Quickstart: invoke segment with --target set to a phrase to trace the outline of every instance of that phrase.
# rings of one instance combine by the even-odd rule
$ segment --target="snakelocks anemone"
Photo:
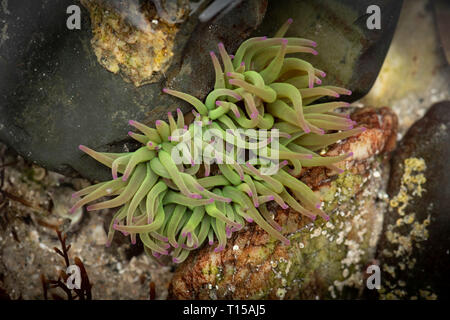
[[[316,55],[315,42],[300,38],[283,38],[293,20],[289,19],[272,38],[262,37],[251,38],[241,44],[234,56],[229,54],[222,43],[218,44],[219,60],[214,51],[210,53],[215,72],[214,90],[209,93],[204,102],[188,94],[165,88],[163,92],[189,102],[194,108],[195,119],[189,124],[185,122],[184,116],[178,108],[176,120],[170,112],[167,121],[157,120],[154,129],[136,121],[128,122],[141,133],[128,132],[130,136],[142,144],[135,152],[109,153],[97,152],[83,145],[79,148],[93,158],[111,168],[112,180],[95,184],[75,193],[73,197],[83,197],[73,206],[72,211],[106,196],[112,199],[88,205],[88,211],[110,208],[118,208],[110,224],[108,238],[109,245],[116,230],[129,237],[134,244],[138,235],[147,253],[157,257],[170,254],[174,262],[179,263],[185,260],[191,251],[200,247],[206,240],[218,252],[224,249],[232,233],[242,229],[246,223],[256,223],[270,235],[289,246],[289,241],[281,232],[281,227],[268,210],[267,203],[273,201],[284,209],[291,208],[313,220],[317,215],[326,220],[330,219],[321,209],[321,202],[314,192],[297,178],[303,167],[324,166],[336,172],[343,172],[334,164],[352,155],[346,154],[334,157],[323,157],[316,153],[333,143],[364,131],[364,127],[354,128],[356,124],[345,115],[333,111],[349,105],[345,102],[313,103],[323,97],[336,97],[352,94],[349,90],[332,86],[320,86],[325,73],[302,59],[286,56],[293,53],[308,53]],[[222,140],[224,147],[218,145]],[[256,154],[251,160],[245,160]]]

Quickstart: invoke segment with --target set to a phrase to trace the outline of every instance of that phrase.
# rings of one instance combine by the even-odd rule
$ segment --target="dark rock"
[[[381,271],[382,288],[380,292],[382,298],[430,298],[449,299],[450,277],[448,270],[450,263],[450,217],[448,209],[450,205],[450,173],[448,169],[450,158],[450,100],[433,105],[422,119],[416,122],[409,130],[400,143],[392,159],[391,176],[388,189],[388,193],[391,200],[391,210],[386,214],[381,239],[377,250]],[[404,163],[406,159],[424,159],[426,170],[413,171],[408,179],[404,173],[419,162]],[[395,199],[401,204],[402,184],[406,189],[405,194],[411,197],[403,211],[396,206]],[[415,183],[413,178],[420,180],[419,173],[423,173],[426,179],[425,183]],[[413,190],[406,188],[408,181],[412,181]],[[413,193],[420,191],[420,184],[423,190],[421,196]]]
[[[347,98],[348,101],[354,101],[364,96],[370,90],[376,79],[383,63],[395,30],[402,5],[402,1],[383,0],[379,1],[365,0],[361,1],[345,0],[307,0],[303,1],[288,0],[284,1],[270,1],[265,18],[257,32],[260,35],[270,35],[272,31],[277,29],[281,22],[293,17],[294,21],[289,30],[287,36],[293,35],[310,39],[316,41],[319,54],[315,56],[308,55],[306,59],[316,67],[323,70],[327,73],[324,84],[343,86],[353,91],[353,95]],[[380,7],[381,15],[381,29],[368,30],[366,23],[367,19],[370,15],[366,13],[367,7],[375,4]]]

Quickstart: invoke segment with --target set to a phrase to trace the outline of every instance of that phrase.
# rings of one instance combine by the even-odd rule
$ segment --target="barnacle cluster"
[[[242,229],[246,223],[254,222],[276,239],[288,245],[290,241],[282,235],[281,228],[267,208],[267,203],[273,201],[285,209],[289,207],[312,219],[318,215],[328,221],[328,216],[320,209],[321,201],[309,187],[296,178],[303,167],[324,166],[338,172],[343,172],[334,163],[344,160],[349,154],[332,157],[322,157],[316,152],[335,142],[361,132],[366,128],[354,128],[356,123],[343,114],[333,112],[337,108],[348,106],[345,102],[313,103],[324,96],[334,97],[351,94],[349,90],[332,86],[319,86],[325,73],[304,60],[285,56],[292,53],[306,53],[317,54],[314,41],[298,38],[283,38],[291,22],[291,18],[280,29],[273,38],[259,37],[249,39],[241,44],[234,56],[228,54],[221,43],[217,46],[222,63],[212,51],[211,56],[216,76],[214,88],[203,102],[193,96],[166,88],[164,92],[186,101],[194,107],[195,120],[188,125],[179,108],[176,119],[169,112],[168,122],[157,120],[154,129],[136,121],[128,122],[141,133],[128,132],[130,136],[144,145],[134,152],[120,153],[101,153],[80,145],[80,149],[98,161],[111,168],[113,179],[90,186],[74,194],[81,197],[71,211],[106,196],[114,198],[87,206],[88,211],[119,207],[110,224],[108,239],[109,244],[116,230],[130,237],[133,244],[138,234],[145,247],[146,252],[156,257],[171,254],[174,262],[182,262],[195,249],[207,241],[212,245],[217,241],[216,252],[223,250],[232,233]],[[253,161],[239,161],[240,156],[256,152],[263,155]],[[216,140],[226,141],[226,152],[215,145]],[[174,161],[174,149],[181,154],[182,162]],[[265,138],[257,137],[257,132],[267,130]],[[264,173],[275,163],[275,170],[269,174]],[[203,134],[196,142],[196,128]],[[202,154],[199,162],[195,152]],[[227,161],[215,161],[218,157]],[[246,129],[245,134],[239,132]]]

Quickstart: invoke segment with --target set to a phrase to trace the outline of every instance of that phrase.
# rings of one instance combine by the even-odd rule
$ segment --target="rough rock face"
[[[448,210],[450,206],[450,174],[448,168],[450,157],[450,101],[434,104],[422,119],[416,122],[409,130],[401,141],[392,159],[392,168],[388,191],[390,198],[390,210],[386,216],[377,254],[382,272],[382,288],[379,293],[381,299],[448,299],[450,279],[448,268],[450,264],[450,216]]]
[[[277,222],[283,226],[283,234],[287,235],[291,241],[291,246],[285,246],[269,237],[267,233],[254,224],[249,225],[230,239],[225,250],[216,254],[211,247],[205,247],[193,254],[176,271],[170,285],[169,296],[175,299],[278,299],[356,297],[363,289],[363,275],[366,266],[371,261],[381,228],[383,216],[381,208],[386,206],[386,194],[382,192],[384,188],[383,177],[388,171],[386,157],[395,145],[397,118],[388,108],[375,109],[365,108],[352,113],[352,119],[369,129],[356,137],[352,137],[333,146],[325,153],[330,156],[350,151],[354,151],[354,156],[344,163],[346,171],[338,176],[329,173],[326,169],[316,168],[302,172],[302,180],[319,193],[324,205],[324,209],[330,216],[330,222],[319,219],[314,222],[289,209],[284,211],[279,207],[272,207]]]

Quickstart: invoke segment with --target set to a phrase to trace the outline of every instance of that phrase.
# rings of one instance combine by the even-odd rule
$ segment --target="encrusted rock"
[[[327,151],[328,155],[340,154],[346,151],[353,151],[355,156],[344,163],[346,167],[345,172],[337,176],[318,168],[304,172],[302,180],[319,193],[324,205],[324,209],[330,216],[328,223],[320,218],[313,222],[290,209],[284,210],[274,205],[270,208],[279,224],[283,226],[283,232],[291,241],[291,246],[285,246],[274,240],[254,223],[249,225],[230,239],[225,250],[219,253],[214,252],[213,247],[205,247],[193,254],[177,269],[170,286],[170,297],[176,299],[253,299],[264,298],[275,299],[356,297],[363,288],[363,275],[366,265],[373,259],[375,248],[382,225],[382,209],[386,204],[386,197],[383,191],[388,166],[384,159],[394,146],[397,126],[396,116],[386,108],[377,109],[365,108],[354,113],[352,117],[367,126],[368,130],[357,136],[346,140],[333,146]]]

